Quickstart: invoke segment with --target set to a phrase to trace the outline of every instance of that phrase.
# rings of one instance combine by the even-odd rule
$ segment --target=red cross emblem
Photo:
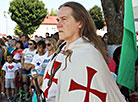
[[[86,91],[86,93],[85,97],[84,102],[89,102],[89,93],[91,93],[95,95],[100,98],[100,99],[102,102],[106,102],[106,96],[107,94],[94,89],[90,89],[91,82],[93,77],[97,71],[87,66],[86,69],[87,67],[88,78],[87,83],[87,87],[81,85],[77,83],[72,79],[71,78],[71,82],[70,86],[69,91],[78,90],[82,90]]]
[[[55,60],[53,67],[53,72],[54,72],[56,68],[60,67],[61,63],[56,61]],[[48,91],[50,88],[52,84],[51,83],[45,91],[44,94],[47,99]],[[45,80],[46,79],[50,79],[50,76],[47,70],[47,73],[44,79]],[[53,82],[57,84],[57,80],[59,80],[53,77],[52,79],[52,83]]]

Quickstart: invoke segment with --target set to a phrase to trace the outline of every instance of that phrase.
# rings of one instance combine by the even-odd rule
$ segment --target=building
[[[39,27],[33,35],[35,36],[36,35],[45,37],[45,33],[47,32],[51,34],[53,34],[58,31],[56,26],[57,24],[57,19],[56,21],[57,16],[50,16],[50,14],[48,14],[44,20],[40,25]]]
[[[133,6],[134,15],[135,23],[135,29],[137,33],[138,30],[138,0],[132,0]]]
[[[1,34],[0,32],[0,38],[8,36],[5,34]]]

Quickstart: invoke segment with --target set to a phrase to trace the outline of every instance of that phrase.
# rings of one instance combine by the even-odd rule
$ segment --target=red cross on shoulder
[[[86,93],[85,98],[83,102],[89,102],[89,94],[91,93],[95,95],[99,98],[101,98],[99,99],[103,102],[106,102],[106,96],[107,94],[94,89],[92,89],[90,88],[92,79],[95,74],[97,71],[92,68],[87,66],[86,69],[87,67],[88,78],[87,83],[87,87],[84,86],[79,84],[72,79],[71,80],[69,91],[79,90],[83,90],[87,92]]]

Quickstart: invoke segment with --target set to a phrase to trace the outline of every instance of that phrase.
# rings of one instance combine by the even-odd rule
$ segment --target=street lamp
[[[5,11],[3,12],[5,19],[6,17],[6,35],[8,35],[8,21],[7,12]]]

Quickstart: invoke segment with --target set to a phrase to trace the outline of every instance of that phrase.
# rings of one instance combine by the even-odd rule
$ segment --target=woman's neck
[[[20,48],[18,48],[18,51],[23,50]]]
[[[11,46],[14,48],[16,48],[16,46]]]
[[[39,53],[40,56],[43,56],[44,54],[44,52]]]
[[[30,51],[34,51],[36,49],[32,48],[29,48]]]
[[[48,57],[52,55],[54,52],[53,50],[49,51],[48,52]]]

